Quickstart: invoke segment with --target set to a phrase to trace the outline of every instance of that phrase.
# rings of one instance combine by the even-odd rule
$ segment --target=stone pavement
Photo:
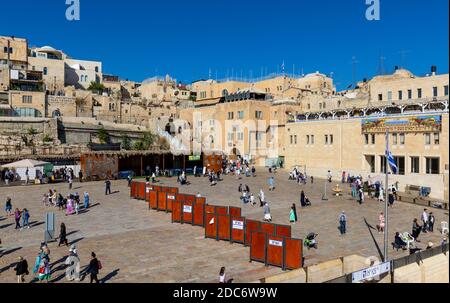
[[[0,282],[15,282],[14,272],[11,266],[19,256],[24,256],[32,269],[40,243],[44,235],[44,216],[46,211],[55,211],[58,234],[61,221],[67,225],[69,242],[77,244],[82,266],[88,265],[91,250],[95,251],[104,266],[99,276],[105,282],[217,282],[219,268],[226,265],[228,274],[240,282],[250,282],[269,275],[280,273],[281,269],[270,267],[266,268],[260,263],[255,262],[249,263],[249,248],[227,242],[204,239],[204,229],[187,225],[170,224],[170,214],[149,210],[144,202],[130,199],[126,180],[112,182],[112,195],[104,196],[104,182],[75,183],[72,192],[78,191],[81,197],[86,190],[90,193],[92,207],[86,212],[67,217],[65,213],[42,205],[42,196],[50,188],[55,188],[65,194],[69,193],[68,184],[10,187],[1,187],[0,192],[1,211],[0,222],[0,235],[3,255],[0,259]],[[305,263],[309,265],[342,256],[357,254],[365,256],[380,256],[379,250],[383,251],[383,235],[366,225],[376,226],[379,213],[385,209],[383,204],[370,200],[361,206],[347,195],[343,197],[332,197],[329,185],[328,201],[321,201],[324,181],[316,180],[314,184],[300,185],[287,179],[288,174],[282,171],[275,175],[276,190],[269,193],[267,183],[268,173],[262,172],[255,178],[243,178],[238,180],[233,176],[227,176],[215,187],[210,186],[207,178],[187,178],[193,184],[181,187],[180,192],[194,194],[198,192],[206,196],[208,204],[239,206],[243,208],[243,215],[249,218],[262,220],[262,208],[242,204],[239,199],[238,183],[246,183],[255,195],[263,188],[270,205],[274,223],[289,224],[289,209],[293,202],[297,204],[299,222],[292,226],[294,237],[302,238],[311,231],[318,233],[319,248],[315,250],[305,250]],[[394,231],[411,231],[412,218],[419,217],[424,207],[396,202],[390,213],[389,243],[393,240]],[[32,228],[19,231],[14,230],[14,221],[12,217],[6,218],[3,211],[6,195],[12,198],[13,208],[29,208],[31,216]],[[68,252],[68,247],[58,248],[56,243],[50,243],[53,271],[52,278],[54,282],[65,282],[63,262]],[[438,231],[441,221],[448,221],[448,212],[433,208],[436,218],[435,232],[420,235],[423,248],[430,239],[437,245],[441,238]],[[343,209],[348,215],[347,236],[338,236],[338,216]],[[303,189],[314,205],[303,210],[299,205],[299,193]],[[176,186],[176,178],[161,179],[161,185]],[[396,252],[389,247],[389,258],[405,255],[405,252]],[[28,276],[27,281],[33,278]]]

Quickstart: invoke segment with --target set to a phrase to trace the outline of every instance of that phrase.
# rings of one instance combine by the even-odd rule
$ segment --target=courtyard
[[[204,239],[204,228],[170,223],[170,214],[150,210],[145,202],[130,199],[126,180],[112,181],[112,195],[104,196],[104,182],[75,183],[71,192],[66,184],[5,187],[0,187],[0,200],[3,204],[0,219],[1,256],[0,261],[0,282],[15,282],[14,264],[20,255],[27,259],[31,272],[40,242],[44,239],[45,213],[51,211],[55,213],[57,236],[61,222],[66,223],[69,243],[77,245],[82,268],[88,264],[90,254],[93,250],[104,266],[98,277],[104,282],[217,282],[220,267],[225,266],[229,276],[234,278],[236,282],[252,282],[267,276],[281,273],[281,269],[249,261],[249,248],[241,245]],[[345,195],[338,197],[332,196],[332,187],[341,181],[336,179],[327,186],[328,201],[322,201],[325,180],[316,179],[313,184],[300,185],[293,181],[288,181],[288,172],[280,171],[275,174],[275,191],[268,192],[267,178],[271,175],[264,168],[258,168],[256,177],[243,177],[239,181],[233,175],[226,176],[215,186],[210,186],[207,178],[188,176],[189,185],[182,186],[179,192],[193,194],[199,193],[207,198],[207,204],[242,207],[243,216],[252,219],[263,220],[263,210],[259,206],[243,205],[240,201],[239,184],[247,184],[256,197],[262,188],[270,206],[274,224],[289,224],[289,211],[292,204],[296,203],[299,221],[292,228],[292,236],[303,239],[310,232],[318,233],[318,249],[304,250],[305,267],[339,257],[355,254],[367,257],[374,256],[382,259],[384,235],[377,232],[378,216],[384,209],[384,203],[369,199],[361,206],[349,195],[348,184],[341,185]],[[79,215],[65,216],[65,212],[42,205],[42,196],[51,188],[63,194],[78,192],[81,197],[86,190],[90,194],[91,206],[87,211],[82,210]],[[395,232],[411,232],[412,220],[421,216],[424,206],[396,202],[389,212],[389,244],[393,241]],[[69,252],[69,247],[60,247],[54,242],[50,244],[52,269],[52,282],[66,282],[64,261]],[[27,208],[30,212],[31,229],[15,230],[13,216],[6,217],[3,208],[7,196],[12,198],[13,209]],[[441,221],[448,221],[448,211],[428,208],[436,216],[435,233],[420,234],[418,246],[424,250],[429,240],[438,246],[442,238],[439,231]],[[338,216],[342,210],[347,214],[347,234],[340,237],[338,229]],[[300,208],[299,198],[302,189],[312,202],[312,207]],[[160,178],[159,185],[178,186],[175,178]],[[408,254],[402,251],[396,251],[389,245],[389,259],[396,258]],[[26,281],[34,279],[30,274]]]

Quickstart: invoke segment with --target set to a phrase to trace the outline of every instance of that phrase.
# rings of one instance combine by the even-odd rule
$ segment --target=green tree
[[[109,143],[110,137],[106,130],[103,127],[99,129],[98,134],[98,138],[101,144],[105,144]]]
[[[144,150],[143,142],[140,140],[136,141],[133,144],[133,150]]]
[[[98,83],[94,81],[93,80],[90,84],[90,87],[89,85],[88,90],[101,94],[102,94],[105,89],[104,85],[100,83]]]
[[[134,142],[133,147],[134,150],[149,150],[154,143],[155,143],[158,138],[158,136],[153,134],[150,132],[145,132],[141,137],[140,139]]]
[[[126,135],[122,135],[121,140],[121,148],[125,150],[130,150],[131,148],[131,142],[130,138]]]

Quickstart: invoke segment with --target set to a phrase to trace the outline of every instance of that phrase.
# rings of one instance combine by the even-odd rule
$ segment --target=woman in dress
[[[38,278],[40,282],[43,282],[48,283],[49,279],[50,281],[51,275],[50,263],[48,259],[49,258],[41,258],[41,261],[39,267],[39,273]]]
[[[66,215],[72,215],[73,211],[73,199],[70,197],[69,196],[67,200]]]
[[[61,223],[60,229],[59,242],[58,247],[63,244],[67,246],[68,246],[67,234],[66,227],[64,223]]]

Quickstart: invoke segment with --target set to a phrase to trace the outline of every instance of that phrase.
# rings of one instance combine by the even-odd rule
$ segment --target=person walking
[[[430,232],[434,232],[434,228],[435,218],[432,212],[430,212],[428,218],[428,229]]]
[[[105,182],[105,195],[111,194],[111,182],[108,178]]]
[[[264,205],[265,199],[265,195],[263,191],[263,189],[260,189],[259,197],[260,203],[260,207],[263,207]]]
[[[17,208],[16,207],[14,214],[16,226],[15,227],[16,230],[21,228],[20,224],[20,220],[22,215],[21,211]]]
[[[89,208],[90,200],[89,194],[90,193],[86,192],[84,194],[84,209],[88,209]]]
[[[264,221],[270,222],[272,221],[272,217],[271,217],[269,204],[266,202],[264,206],[264,210],[263,208],[264,214]]]
[[[74,204],[75,204],[74,207],[76,215],[80,214],[79,213],[80,202],[79,199],[75,199]]]
[[[68,242],[67,238],[67,234],[66,227],[64,223],[61,223],[60,228],[59,242],[58,247],[59,247],[63,244],[67,246],[69,245]]]
[[[300,196],[300,201],[301,207],[305,207],[306,205],[305,198],[305,194],[303,190],[302,189]]]
[[[271,177],[268,179],[269,191],[273,191],[275,188],[275,183],[273,175],[272,177]]]
[[[5,208],[6,216],[11,216],[12,214],[12,205],[11,198],[9,197],[6,198]]]
[[[295,224],[297,221],[297,217],[295,204],[294,203],[291,207],[290,212],[290,223]]]
[[[347,217],[344,211],[342,211],[339,217],[339,221],[340,227],[339,226],[340,234],[342,235],[346,234],[346,229]]]
[[[94,281],[97,283],[99,283],[98,276],[97,278],[100,268],[101,270],[101,265],[100,261],[96,258],[96,255],[93,251],[91,254],[91,259],[85,274],[83,278],[83,280],[86,274],[90,274],[90,283],[93,283]]]
[[[365,197],[364,193],[363,188],[360,188],[358,194],[358,198],[359,196],[358,200],[360,205],[364,203]]]
[[[70,175],[69,174],[68,182],[69,186],[69,190],[72,190],[73,182],[72,176]]]
[[[30,228],[29,224],[29,220],[30,216],[29,212],[25,207],[22,212],[22,225],[21,229],[25,228],[29,229]]]
[[[333,182],[332,181],[332,174],[330,170],[328,170],[327,177],[329,183]]]
[[[310,178],[311,182],[311,184],[314,184],[314,178],[312,175]]]
[[[226,268],[224,267],[223,266],[220,270],[219,275],[219,282],[220,284],[233,283],[231,282],[235,279],[228,279],[227,281],[225,270],[226,272]]]
[[[418,221],[416,217],[413,221],[412,232],[412,236],[416,242],[421,242],[418,239],[419,236],[422,229],[422,228],[418,223]]]
[[[428,218],[427,209],[424,209],[424,210],[421,216],[421,219],[423,223],[423,232],[426,233],[427,233],[428,229],[428,220],[429,220]]]
[[[379,224],[377,226],[378,233],[384,233],[385,223],[385,217],[383,212],[381,212],[379,216]]]
[[[80,170],[78,174],[80,184],[81,183],[83,182],[83,174],[81,170]]]
[[[68,281],[80,281],[80,261],[75,244],[74,244],[70,247],[69,252],[69,254],[65,261],[65,265],[68,265],[70,269],[67,273],[66,277],[67,277]]]
[[[40,262],[38,273],[39,273],[38,278],[41,283],[43,282],[48,283],[51,277],[51,271],[49,259],[44,257],[44,258],[41,259],[41,264]]]
[[[73,213],[74,201],[72,197],[73,196],[68,196],[67,201],[66,212],[66,216],[74,214]]]
[[[388,202],[390,207],[393,207],[395,201],[395,197],[392,191],[389,191],[388,198]]]
[[[25,280],[24,276],[29,274],[29,272],[27,260],[21,256],[19,257],[19,261],[16,265],[14,269],[16,273],[17,279],[17,283],[24,283],[25,281]]]

